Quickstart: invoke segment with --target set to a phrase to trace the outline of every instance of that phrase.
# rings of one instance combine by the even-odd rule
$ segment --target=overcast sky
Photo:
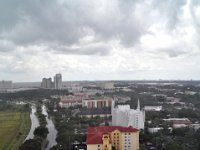
[[[41,81],[41,77],[52,77],[55,73],[61,72],[63,76],[63,80],[108,80],[153,79],[200,79],[200,0],[13,0],[0,0],[0,80],[27,81]]]

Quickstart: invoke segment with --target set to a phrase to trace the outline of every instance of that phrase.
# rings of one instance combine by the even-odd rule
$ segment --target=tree
[[[43,137],[45,138],[49,132],[47,128],[43,126],[40,126],[36,128],[34,132],[35,137],[36,136]]]
[[[20,146],[18,150],[41,150],[41,142],[35,139],[30,139],[28,140],[27,140]]]
[[[166,150],[182,150],[182,147],[179,143],[175,142],[170,142],[168,145],[167,143]]]

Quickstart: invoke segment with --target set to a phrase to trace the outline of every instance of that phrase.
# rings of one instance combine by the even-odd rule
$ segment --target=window
[[[100,145],[98,145],[98,150],[101,150]]]

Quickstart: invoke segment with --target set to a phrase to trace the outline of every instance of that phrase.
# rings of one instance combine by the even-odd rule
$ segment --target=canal
[[[52,120],[48,115],[46,106],[44,104],[42,107],[42,115],[43,113],[46,117],[47,124],[46,127],[47,127],[49,132],[47,136],[47,144],[45,148],[44,149],[44,150],[48,150],[52,147],[57,144],[56,139],[57,135],[57,131],[54,124]],[[30,119],[31,117],[31,128],[25,140],[32,139],[34,138],[34,133],[33,135],[35,128],[37,128],[39,126],[39,122],[37,116],[35,115],[36,109],[36,108],[33,104],[31,107]]]
[[[54,124],[52,120],[48,115],[47,110],[45,105],[43,105],[42,108],[42,112],[46,117],[47,124],[46,128],[47,127],[49,132],[47,136],[48,145],[47,146],[45,149],[46,150],[48,150],[52,147],[57,144],[56,139],[57,135],[57,131]]]
[[[34,133],[33,135],[35,128],[37,128],[39,126],[39,122],[37,116],[35,115],[36,109],[36,108],[33,104],[31,107],[30,119],[31,117],[31,128],[25,140],[32,139],[34,138]]]

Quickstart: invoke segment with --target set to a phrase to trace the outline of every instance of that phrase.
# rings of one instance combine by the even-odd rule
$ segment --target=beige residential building
[[[115,147],[116,150],[139,150],[139,130],[138,130],[135,128],[130,127],[112,126],[99,126],[97,127],[91,127],[87,129],[87,142],[86,140],[87,146],[87,150],[112,150],[112,147]]]

